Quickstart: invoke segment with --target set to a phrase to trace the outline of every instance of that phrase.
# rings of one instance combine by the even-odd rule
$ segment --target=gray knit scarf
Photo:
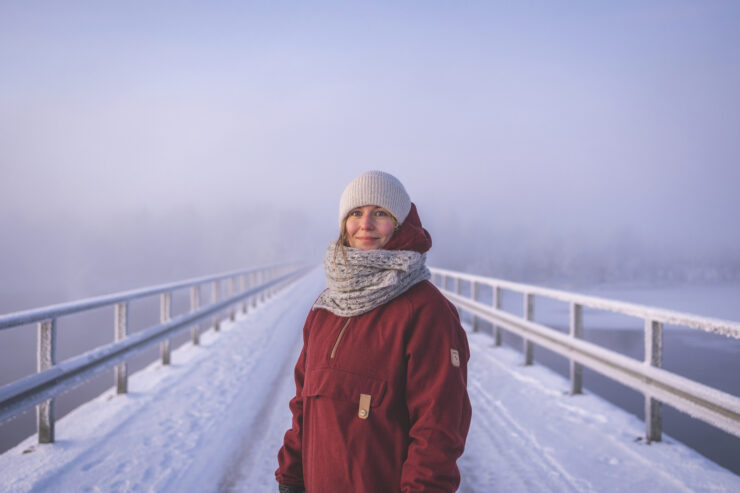
[[[417,283],[430,278],[431,274],[425,264],[426,254],[404,250],[368,250],[346,247],[346,265],[340,250],[337,254],[335,263],[335,242],[331,242],[325,254],[324,267],[328,289],[323,292],[314,304],[312,308],[323,308],[339,316],[348,317],[363,314],[395,298]]]

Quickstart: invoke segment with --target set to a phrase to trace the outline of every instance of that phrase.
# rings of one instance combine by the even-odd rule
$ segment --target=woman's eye
[[[376,216],[387,216],[388,214],[384,211],[379,210],[375,212]]]
[[[361,211],[357,210],[350,212],[350,216],[353,216],[358,217],[362,215]]]

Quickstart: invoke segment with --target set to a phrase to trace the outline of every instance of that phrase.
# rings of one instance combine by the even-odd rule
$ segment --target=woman
[[[306,320],[303,331],[304,345],[295,369],[296,395],[290,402],[293,419],[278,455],[279,467],[275,474],[282,492],[328,493],[456,491],[460,478],[456,460],[462,454],[471,416],[471,409],[466,389],[468,344],[456,310],[429,281],[425,258],[432,242],[402,184],[393,175],[371,170],[352,181],[341,196],[339,211],[339,239],[328,248],[324,262],[328,288],[319,296]]]

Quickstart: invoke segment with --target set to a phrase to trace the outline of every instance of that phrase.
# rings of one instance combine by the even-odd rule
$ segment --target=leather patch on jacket
[[[361,419],[365,419],[369,416],[370,408],[371,396],[367,394],[360,394],[360,400],[359,404],[358,415]]]
[[[458,350],[450,348],[451,358],[451,362],[454,367],[459,367],[460,365],[460,359]]]

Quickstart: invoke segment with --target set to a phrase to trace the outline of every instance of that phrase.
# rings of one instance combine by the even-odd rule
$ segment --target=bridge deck
[[[112,390],[64,417],[57,425],[58,443],[39,447],[33,437],[0,456],[0,483],[5,491],[276,491],[273,473],[282,436],[290,421],[287,403],[294,391],[291,368],[301,346],[300,327],[312,301],[323,286],[322,274],[317,270],[232,325],[227,323],[220,334],[205,333],[201,347],[185,346],[174,352],[170,369],[156,363],[131,377],[129,395],[115,397]],[[466,451],[459,463],[463,477],[460,492],[516,491],[597,491],[740,491],[740,478],[667,437],[664,443],[648,445],[635,439],[643,434],[643,423],[592,395],[566,396],[567,382],[543,367],[520,367],[521,355],[507,348],[491,348],[491,339],[484,335],[470,334],[471,357],[469,385],[474,414]]]

